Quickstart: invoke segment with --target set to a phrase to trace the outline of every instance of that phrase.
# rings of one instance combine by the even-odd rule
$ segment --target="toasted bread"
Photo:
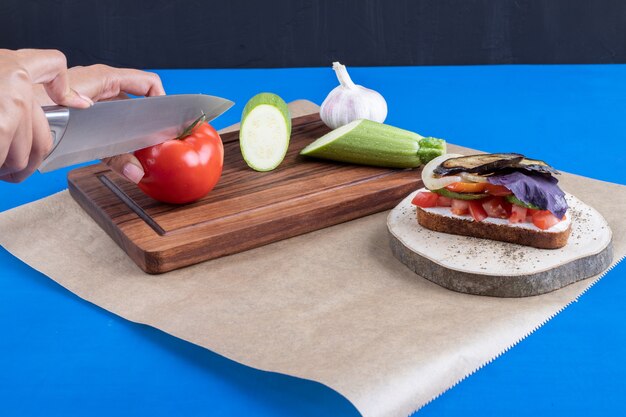
[[[443,215],[428,209],[417,208],[417,222],[425,228],[439,232],[475,237],[500,241],[546,249],[557,249],[566,245],[571,231],[571,222],[567,222],[567,226],[545,230],[503,223],[494,223],[486,221],[477,222],[468,216]]]

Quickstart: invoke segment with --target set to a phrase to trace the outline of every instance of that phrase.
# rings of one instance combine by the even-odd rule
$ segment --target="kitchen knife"
[[[53,148],[39,168],[40,173],[79,163],[112,156],[133,151],[158,144],[178,136],[184,128],[204,113],[209,121],[214,119],[230,108],[235,103],[222,98],[199,94],[150,97],[100,102],[87,109],[76,109],[57,106],[49,106],[43,107],[53,135]]]

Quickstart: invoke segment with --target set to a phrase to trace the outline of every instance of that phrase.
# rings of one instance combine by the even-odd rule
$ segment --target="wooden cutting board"
[[[136,263],[140,268],[149,273],[161,273],[211,259],[239,252],[392,208],[410,192],[421,186],[421,170],[399,170],[343,164],[300,157],[299,153],[305,146],[329,131],[317,113],[293,119],[292,137],[287,156],[280,166],[273,171],[264,173],[254,171],[245,164],[239,148],[238,131],[223,134],[225,157],[223,174],[216,188],[200,201],[186,205],[173,205],[160,203],[143,194],[137,186],[123,179],[102,164],[98,164],[73,170],[68,175],[68,185],[71,195]]]

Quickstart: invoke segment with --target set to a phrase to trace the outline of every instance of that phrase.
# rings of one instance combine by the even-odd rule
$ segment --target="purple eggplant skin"
[[[472,155],[448,159],[433,170],[435,174],[441,176],[451,175],[463,172],[481,175],[490,175],[504,171],[510,172],[515,171],[535,172],[541,174],[558,174],[560,173],[543,161],[527,158],[523,155],[516,153],[497,153],[493,154],[482,154]]]
[[[495,154],[481,154],[452,158],[445,161],[435,168],[434,173],[438,175],[449,175],[463,172],[479,174],[491,173],[498,170],[512,166],[520,162],[524,157],[523,155],[514,153],[497,153]]]
[[[561,173],[543,161],[534,159],[524,158],[519,164],[516,168],[527,171],[536,172],[546,174],[554,174],[558,175]]]

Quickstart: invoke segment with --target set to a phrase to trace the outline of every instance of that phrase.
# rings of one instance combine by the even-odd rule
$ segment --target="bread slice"
[[[543,231],[535,227],[523,227],[518,224],[495,223],[486,221],[477,222],[468,216],[444,215],[429,209],[423,209],[417,206],[417,222],[425,228],[439,232],[475,237],[500,241],[546,249],[557,249],[566,245],[571,231],[571,223],[569,220],[566,227],[556,227]],[[445,208],[438,208],[440,211]]]

